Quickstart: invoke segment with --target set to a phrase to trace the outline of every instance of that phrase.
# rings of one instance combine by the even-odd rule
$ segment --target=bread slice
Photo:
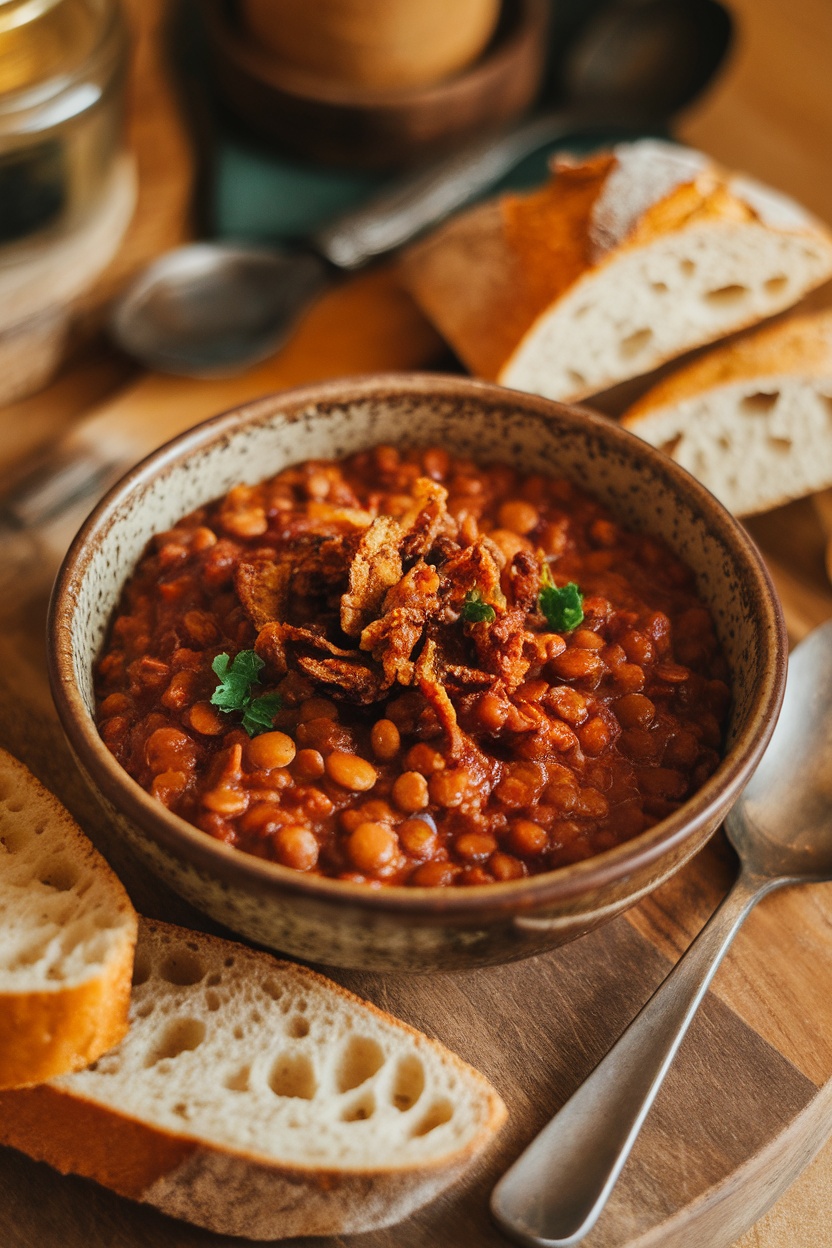
[[[120,1041],[126,1031],[137,919],[124,888],[57,799],[17,760],[0,749],[0,1042],[0,1088],[19,1087],[83,1067]]]
[[[669,376],[641,397],[624,415],[621,422],[634,433],[662,449],[705,484],[735,514],[746,515],[765,510],[832,485],[832,309],[775,324],[711,351]]]
[[[551,183],[530,194],[488,202],[461,215],[409,250],[402,260],[403,283],[464,362],[478,376],[555,399],[577,400],[651,371],[669,359],[759,321],[797,302],[806,292],[832,276],[832,235],[793,201],[749,179],[728,174],[699,152],[654,140],[643,140],[579,161],[558,160]]]
[[[357,1232],[394,1223],[452,1183],[497,1131],[505,1116],[504,1103],[485,1079],[444,1048],[317,974],[226,941],[142,919],[129,1036],[92,1068],[37,1088],[0,1094],[0,1140],[62,1170],[87,1176],[127,1196],[214,1231],[258,1239]]]

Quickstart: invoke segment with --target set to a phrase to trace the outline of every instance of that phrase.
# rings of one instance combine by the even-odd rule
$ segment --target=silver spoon
[[[541,113],[498,133],[483,137],[443,160],[396,183],[359,210],[346,215],[309,239],[307,252],[229,244],[202,244],[168,253],[150,266],[120,300],[111,325],[121,347],[152,368],[179,374],[203,376],[227,374],[267,356],[280,344],[310,300],[332,281],[334,271],[355,269],[403,244],[483,192],[530,153],[565,135],[627,133],[658,127],[699,93],[724,59],[732,35],[731,18],[718,0],[621,0],[592,20],[570,51],[563,70],[564,102],[561,109]]]
[[[785,698],[777,726],[762,762],[726,821],[725,829],[741,861],[737,881],[691,946],[602,1061],[494,1187],[490,1206],[499,1225],[520,1244],[559,1248],[577,1243],[590,1231],[602,1211],[690,1023],[738,929],[756,903],[769,892],[786,885],[832,879],[832,624],[831,620],[813,632],[791,655]]]

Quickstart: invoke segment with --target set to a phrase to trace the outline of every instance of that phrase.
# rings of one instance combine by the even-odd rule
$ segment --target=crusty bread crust
[[[472,372],[488,380],[498,380],[502,368],[536,317],[574,282],[588,266],[588,227],[591,209],[615,160],[610,154],[574,167],[558,167],[560,176],[528,196],[508,196],[478,206],[458,216],[407,251],[400,261],[404,282],[421,307]]]
[[[222,965],[230,950],[235,960],[234,979],[252,987],[259,972],[286,975],[301,995],[322,988],[330,1000],[345,1002],[358,1020],[369,1015],[414,1042],[414,1051],[432,1050],[455,1072],[461,1095],[475,1096],[484,1109],[479,1126],[462,1147],[444,1148],[413,1163],[381,1151],[377,1163],[339,1166],[296,1164],[250,1147],[221,1146],[183,1125],[181,1133],[127,1111],[120,1105],[91,1099],[89,1075],[72,1076],[41,1087],[0,1093],[0,1141],[66,1172],[91,1178],[116,1192],[219,1233],[269,1239],[298,1235],[352,1233],[391,1224],[426,1202],[456,1178],[499,1130],[506,1113],[504,1104],[482,1075],[417,1031],[314,972],[214,937],[142,920],[137,967],[144,958],[143,942],[156,939],[197,951],[208,967]],[[219,1073],[209,1065],[206,1069],[206,1090],[212,1086]],[[102,1061],[117,1060],[118,1050]]]
[[[796,301],[808,289],[832,275],[832,236],[796,205],[745,179],[731,177],[701,155],[647,141],[621,147],[577,163],[557,161],[555,179],[532,194],[507,196],[464,213],[409,249],[401,261],[404,284],[470,370],[481,377],[564,400],[578,399],[655,368],[679,354],[754,323]],[[722,243],[722,228],[751,226],[761,235],[804,238],[817,253],[813,265],[819,271],[799,288],[787,287],[762,303],[728,310],[729,320],[697,323],[672,350],[660,349],[610,360],[604,375],[583,383],[579,375],[548,390],[532,379],[524,360],[539,331],[581,284],[589,297],[596,281],[630,253],[657,250],[656,245],[671,237],[679,241],[679,259],[683,258],[685,236],[699,239],[710,231],[716,247]],[[644,185],[653,188],[654,200],[644,193]]]
[[[0,750],[0,903],[7,888],[6,907],[20,906],[19,894],[32,892],[21,915],[15,911],[4,947],[0,941],[0,1088],[20,1087],[85,1067],[122,1039],[126,1031],[137,920],[125,889],[65,809],[18,760]],[[70,947],[55,949],[61,938],[51,935],[50,924]],[[71,873],[76,879],[49,877],[55,871]],[[72,960],[72,942],[82,951]],[[83,926],[76,937],[69,928]]]
[[[347,1172],[282,1168],[255,1156],[215,1148],[186,1136],[176,1136],[84,1100],[50,1085],[0,1093],[0,1144],[11,1146],[65,1174],[87,1177],[122,1196],[155,1207],[162,1212],[218,1233],[265,1240],[302,1236],[358,1233],[394,1224],[437,1195],[462,1174],[483,1145],[480,1141],[450,1160],[416,1169]],[[499,1129],[505,1115],[496,1115],[488,1135]]]
[[[710,351],[657,383],[624,414],[621,422],[637,435],[660,447],[695,475],[735,513],[748,516],[832,485],[832,309],[779,322]]]
[[[732,382],[792,373],[819,378],[832,378],[832,309],[779,321],[711,350],[667,376],[641,396],[622,416],[621,423],[637,432],[640,418],[657,409],[672,405],[711,388]]]
[[[0,1088],[17,1088],[40,1083],[59,1075],[84,1068],[123,1039],[126,1032],[134,945],[126,941],[99,974],[86,983],[52,992],[0,994]]]
[[[64,1174],[72,1173],[93,1179],[121,1195],[138,1200],[153,1183],[172,1172],[199,1147],[196,1142],[172,1136],[129,1118],[114,1115],[111,1111],[49,1084],[0,1092],[0,1143],[17,1148],[37,1160],[46,1162]]]

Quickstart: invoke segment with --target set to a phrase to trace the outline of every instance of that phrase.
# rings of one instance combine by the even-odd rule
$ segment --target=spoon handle
[[[743,873],[692,944],[624,1033],[576,1092],[525,1150],[494,1188],[490,1209],[501,1227],[521,1244],[558,1248],[576,1243],[587,1234],[602,1211],[690,1023],[737,930],[759,898],[783,881],[764,880]]]
[[[400,246],[489,188],[522,159],[545,144],[581,128],[586,119],[579,113],[550,111],[538,115],[501,132],[473,141],[444,159],[399,180],[363,207],[346,215],[313,237],[312,245],[338,268],[355,269],[377,256]]]

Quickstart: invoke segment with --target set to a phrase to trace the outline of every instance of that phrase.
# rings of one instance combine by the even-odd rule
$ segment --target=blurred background
[[[494,131],[563,104],[596,107],[595,135],[579,124],[558,142],[579,148],[630,132],[669,133],[786,190],[822,218],[832,220],[832,176],[825,155],[832,140],[832,97],[828,76],[832,7],[824,0],[730,0],[532,0],[419,0],[203,0],[0,0],[0,402],[7,405],[41,388],[99,336],[113,298],[150,259],[195,236],[272,243],[305,238],[401,176]],[[542,180],[553,143],[536,143],[536,151],[490,185],[526,187]],[[100,384],[130,371],[129,362],[114,357]],[[20,453],[34,446],[43,429],[20,430]]]

